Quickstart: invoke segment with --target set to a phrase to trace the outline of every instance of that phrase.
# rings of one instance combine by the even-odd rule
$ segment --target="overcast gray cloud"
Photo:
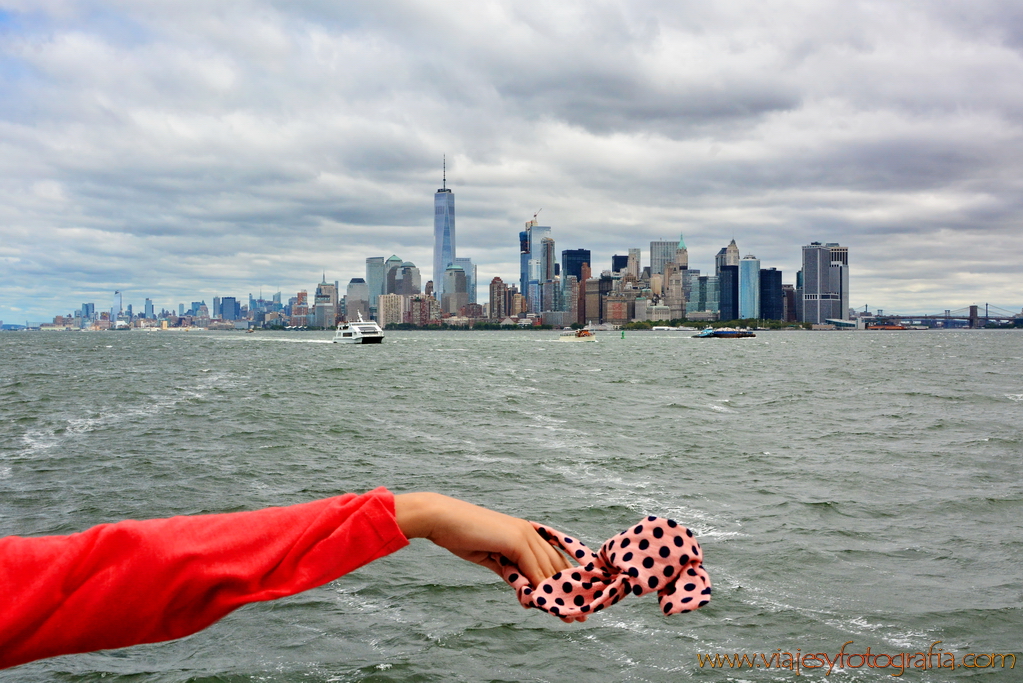
[[[456,194],[459,255],[475,259],[483,286],[494,276],[517,280],[517,232],[540,206],[560,249],[590,248],[598,267],[608,267],[611,254],[684,232],[693,268],[712,268],[714,253],[731,239],[793,282],[802,243],[834,240],[850,247],[852,304],[931,313],[975,303],[1023,306],[1023,233],[1020,229],[1023,165],[1023,9],[1011,2],[872,2],[708,3],[656,1],[431,3],[388,0],[343,2],[0,1],[0,320],[43,320],[91,301],[106,309],[116,288],[138,307],[147,295],[163,308],[212,296],[311,289],[324,271],[332,281],[363,275],[366,256],[397,254],[429,271],[432,260],[432,194],[439,184],[441,154],[448,154],[448,179]]]

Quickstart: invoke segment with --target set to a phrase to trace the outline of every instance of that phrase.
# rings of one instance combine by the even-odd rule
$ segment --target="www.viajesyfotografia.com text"
[[[846,641],[838,652],[831,654],[823,652],[803,653],[800,648],[790,652],[779,649],[772,653],[696,654],[699,668],[749,669],[778,669],[787,670],[799,675],[824,669],[824,676],[830,675],[833,670],[868,668],[879,669],[890,669],[893,677],[902,676],[907,669],[925,670],[966,668],[971,669],[1003,668],[1014,669],[1017,655],[1010,653],[968,653],[960,655],[937,647],[943,641],[934,641],[926,652],[872,653],[869,646],[864,653],[847,652],[847,648],[855,641]]]

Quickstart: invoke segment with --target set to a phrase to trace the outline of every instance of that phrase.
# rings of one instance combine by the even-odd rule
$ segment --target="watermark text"
[[[870,647],[860,653],[846,651],[855,641],[847,641],[837,652],[830,654],[825,652],[803,653],[800,648],[793,652],[778,650],[772,653],[732,653],[696,654],[700,668],[757,669],[779,669],[791,671],[797,675],[822,669],[826,677],[835,670],[863,668],[890,669],[892,677],[901,677],[907,669],[926,670],[943,669],[954,670],[958,668],[975,669],[1002,668],[1015,669],[1016,655],[1012,653],[968,653],[960,655],[937,647],[944,641],[934,641],[926,652],[872,653]]]

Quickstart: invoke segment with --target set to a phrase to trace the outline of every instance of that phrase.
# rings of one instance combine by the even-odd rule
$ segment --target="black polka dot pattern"
[[[515,565],[502,556],[496,557],[504,578],[516,591],[519,600],[524,607],[543,610],[566,621],[600,611],[627,596],[657,592],[661,610],[666,615],[689,612],[708,603],[711,595],[711,581],[702,564],[702,551],[692,531],[671,520],[648,515],[641,523],[627,529],[606,542],[596,554],[581,541],[534,523],[539,535],[553,546],[562,549],[580,564],[572,570],[559,573],[533,587]],[[627,551],[618,553],[612,551],[616,547]]]

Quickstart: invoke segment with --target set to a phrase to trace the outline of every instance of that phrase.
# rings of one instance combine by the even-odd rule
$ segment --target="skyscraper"
[[[556,284],[556,274],[558,270],[555,241],[547,235],[540,240],[540,250],[539,259],[540,263],[539,280],[540,287],[538,312],[560,310],[560,301],[561,297],[560,286]]]
[[[739,265],[720,265],[718,277],[719,285],[719,320],[727,321],[739,319]]]
[[[836,243],[828,243],[827,245],[831,250],[830,277],[830,284],[832,291],[838,293],[838,315],[835,317],[844,320],[849,319],[850,308],[849,285],[848,247],[843,247]]]
[[[583,324],[587,323],[588,317],[587,312],[588,298],[587,291],[588,283],[591,278],[591,267],[588,261],[581,265],[581,275],[578,282],[577,321]]]
[[[508,288],[500,277],[495,277],[491,280],[489,295],[490,293],[489,315],[490,319],[497,320],[501,320],[508,316],[507,297],[507,292]]]
[[[444,274],[447,266],[455,262],[456,254],[455,225],[455,204],[453,192],[446,187],[446,157],[444,163],[443,187],[435,193],[434,247],[433,279],[436,291],[434,296],[443,295],[444,291]]]
[[[224,321],[231,320],[237,320],[240,316],[240,305],[235,297],[221,297],[221,316]]]
[[[692,282],[691,299],[687,301],[687,315],[711,312],[718,314],[720,309],[720,301],[719,278],[715,276],[697,276]]]
[[[662,303],[668,306],[671,320],[679,320],[685,316],[686,304],[683,281],[685,273],[673,262],[669,262],[665,267],[663,275],[663,288],[664,294]]]
[[[375,310],[377,306],[377,297],[384,293],[385,271],[385,260],[382,256],[366,258],[366,273],[365,280],[369,293],[369,306],[371,310]]]
[[[590,250],[582,249],[574,250],[562,250],[562,282],[565,282],[569,276],[575,276],[578,282],[583,280],[582,271],[582,265],[590,263],[591,254]]]
[[[476,287],[477,285],[477,268],[470,258],[464,257],[454,259],[454,264],[461,267],[465,273],[466,283],[467,303],[477,303]]]
[[[527,301],[530,312],[540,312],[539,308],[542,301],[541,290],[542,278],[544,271],[542,248],[542,240],[551,236],[551,226],[539,226],[535,213],[533,219],[525,224],[525,230],[519,233],[520,249],[520,288]]]
[[[403,322],[405,305],[405,298],[399,294],[393,293],[378,296],[378,307],[377,320],[379,325],[385,328],[389,325],[399,324]]]
[[[674,256],[675,263],[683,270],[688,270],[688,250],[684,242],[684,238],[680,233],[680,238],[677,244]]]
[[[540,240],[541,247],[540,252],[541,269],[540,274],[541,279],[545,282],[554,279],[557,269],[556,249],[554,239],[547,235]]]
[[[630,248],[628,251],[626,271],[634,277],[638,279],[640,275],[641,265],[641,249],[635,248]]]
[[[591,277],[585,281],[581,293],[585,300],[584,311],[586,324],[599,324],[601,321],[602,309],[601,304],[600,279]]]
[[[701,276],[701,271],[698,269],[691,269],[687,267],[683,272],[683,289],[687,305],[692,297],[692,291],[695,285],[696,280]]]
[[[848,248],[835,243],[822,244],[818,241],[802,247],[802,316],[801,321],[819,324],[829,319],[848,319],[849,297]]]
[[[675,253],[677,249],[677,243],[673,241],[650,241],[650,269],[651,275],[656,275],[663,274],[665,264],[673,261],[675,257]]]
[[[370,293],[366,282],[364,278],[352,278],[347,286],[345,302],[346,302],[346,319],[350,321],[357,320],[360,313],[364,319],[369,319],[369,299]]]
[[[443,291],[441,305],[444,313],[457,315],[460,309],[468,303],[467,290],[467,282],[464,270],[459,266],[452,264],[445,269],[443,280]]]
[[[401,266],[395,273],[394,293],[400,294],[407,297],[419,294],[421,293],[421,276],[420,271],[412,262],[406,261],[401,264]]]
[[[114,302],[111,309],[110,318],[111,322],[117,321],[122,312],[122,295],[119,290],[114,292]]]
[[[526,229],[519,232],[520,260],[520,277],[519,286],[520,292],[526,292],[528,285],[528,264],[530,256],[530,230],[532,226],[536,224],[535,216],[532,222],[526,222]]]
[[[403,263],[402,259],[395,255],[393,255],[386,260],[384,267],[384,275],[383,294],[390,294],[397,293],[396,284],[396,278],[400,281],[400,270]],[[370,295],[371,307],[373,296],[371,291]]]
[[[308,325],[308,292],[305,290],[297,292],[294,302],[291,306],[290,321],[290,325],[298,327],[303,327]],[[215,303],[220,299],[214,299]]]
[[[562,277],[563,286],[562,291],[562,300],[563,310],[565,314],[563,318],[563,324],[568,325],[579,322],[579,297],[580,287],[578,278],[573,275],[563,276]]]
[[[783,308],[783,316],[781,319],[786,322],[794,322],[798,321],[796,307],[796,289],[794,285],[790,284],[782,284]]]
[[[336,319],[338,298],[336,286],[332,283],[326,282],[324,274],[323,282],[318,284],[314,299],[314,320],[313,325],[322,328],[333,328],[336,323]]]
[[[739,269],[739,319],[760,319],[760,260],[750,254],[740,260]]]
[[[151,298],[146,298],[145,300],[144,317],[151,320],[155,319],[155,315],[153,302]],[[84,316],[84,309],[83,314]]]
[[[722,266],[738,266],[740,258],[738,249],[735,241],[733,238],[730,243],[719,251],[715,257],[716,275],[720,276],[720,270]]]
[[[784,293],[782,287],[782,272],[774,268],[760,270],[760,318],[768,320],[784,320]]]

